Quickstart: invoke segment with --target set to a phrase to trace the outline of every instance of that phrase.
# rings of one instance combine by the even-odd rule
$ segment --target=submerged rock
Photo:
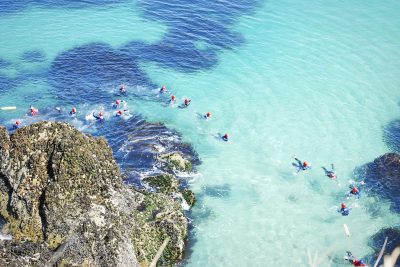
[[[13,241],[0,241],[0,266],[40,266],[45,264],[67,266],[140,266],[145,266],[152,260],[165,238],[169,235],[171,239],[163,255],[165,263],[171,265],[182,258],[187,231],[188,222],[179,203],[166,193],[157,193],[141,192],[123,184],[120,172],[106,140],[86,135],[65,123],[51,122],[41,122],[18,130],[10,136],[4,127],[0,127],[0,215],[7,221],[3,231],[13,236]],[[171,176],[169,189],[164,192],[172,192],[177,186]]]
[[[374,193],[378,195],[383,198],[390,200],[391,204],[391,209],[396,212],[400,212],[400,155],[395,153],[388,153],[363,166],[357,170],[358,174],[365,177],[366,186]]]

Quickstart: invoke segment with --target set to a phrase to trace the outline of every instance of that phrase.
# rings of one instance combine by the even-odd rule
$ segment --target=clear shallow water
[[[113,5],[90,4],[78,6],[58,5],[44,0],[0,15],[1,44],[0,49],[0,105],[18,105],[18,111],[0,114],[1,120],[10,123],[12,119],[22,116],[24,109],[32,103],[38,107],[79,104],[78,108],[85,115],[99,108],[100,102],[106,107],[115,97],[113,92],[121,82],[127,82],[129,92],[129,109],[152,121],[160,121],[182,133],[185,140],[193,144],[203,162],[190,185],[200,199],[193,211],[192,251],[185,262],[186,266],[307,266],[307,250],[321,254],[332,245],[340,258],[346,250],[352,250],[355,255],[366,255],[372,252],[367,244],[369,237],[383,227],[400,224],[399,216],[389,210],[389,203],[364,194],[358,202],[345,199],[349,179],[363,179],[353,176],[353,170],[389,150],[383,138],[384,127],[400,116],[400,52],[399,48],[400,4],[396,1],[349,1],[345,2],[271,1],[243,1],[210,3],[199,1],[190,4],[178,1],[163,3],[156,1],[121,2]],[[186,96],[192,99],[191,105],[186,111],[165,106],[152,90],[164,83],[182,101]],[[313,171],[297,174],[291,164],[293,154],[311,163]],[[334,162],[341,186],[324,177],[321,167]],[[348,218],[336,214],[336,208],[344,200],[355,207]],[[230,132],[230,143],[219,142],[213,135]],[[213,112],[213,118],[207,122],[198,118],[197,113]],[[343,229],[343,222],[349,226],[352,236],[346,239]],[[98,130],[84,122],[78,126],[92,132]]]

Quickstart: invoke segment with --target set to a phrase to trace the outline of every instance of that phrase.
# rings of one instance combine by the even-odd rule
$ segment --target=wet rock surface
[[[187,232],[188,223],[179,201],[173,197],[174,190],[179,189],[178,182],[171,173],[167,190],[160,190],[154,193],[136,189],[123,183],[121,174],[106,140],[86,135],[65,123],[53,122],[40,122],[18,130],[10,136],[4,127],[0,127],[0,214],[7,221],[2,231],[13,236],[12,241],[0,240],[0,266],[42,266],[46,265],[73,266],[146,266],[151,261],[167,235],[171,239],[163,255],[164,263],[171,265],[182,258]],[[193,194],[187,190],[186,195]]]

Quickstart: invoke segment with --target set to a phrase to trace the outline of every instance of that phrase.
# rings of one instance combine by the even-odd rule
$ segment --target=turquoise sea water
[[[146,77],[139,87],[131,79],[127,89],[136,93],[128,97],[130,110],[152,121],[160,121],[182,133],[184,139],[193,144],[202,161],[190,185],[200,200],[190,214],[193,226],[189,252],[183,264],[187,266],[307,266],[307,251],[321,255],[330,248],[340,259],[347,249],[360,257],[372,253],[367,240],[382,227],[400,224],[399,215],[390,211],[390,202],[363,193],[360,200],[346,199],[350,179],[361,180],[353,175],[353,170],[390,150],[383,139],[383,127],[400,116],[400,1],[299,1],[241,1],[208,3],[175,1],[166,4],[156,1],[125,1],[115,4],[73,6],[43,3],[29,4],[0,14],[0,106],[17,105],[17,112],[0,112],[0,119],[9,124],[22,116],[31,103],[40,108],[59,105],[65,91],[71,91],[68,73],[73,72],[77,80],[81,74],[86,80],[110,69],[98,69],[88,74],[70,69],[65,72],[55,63],[77,65],[73,62],[56,60],[60,54],[77,47],[100,42],[108,45],[116,53],[138,47],[127,59],[137,60],[137,66]],[[113,101],[112,93],[129,74],[119,76],[121,65],[107,58],[97,64],[116,63],[108,67],[116,69],[115,80],[108,77],[92,81],[91,95],[98,96],[97,104],[94,97],[83,104],[89,87],[79,88],[75,94],[80,110],[88,114],[106,101]],[[193,99],[190,107],[183,110],[166,106],[149,93],[163,83],[182,101],[186,97]],[[297,173],[292,164],[294,154],[313,165],[312,171]],[[340,183],[328,180],[320,167],[334,162]],[[354,207],[349,217],[343,217],[335,211],[343,200]],[[230,142],[222,142],[214,136],[226,132],[230,134]],[[197,116],[211,111],[214,117],[207,122]],[[345,237],[343,223],[348,225],[352,237]],[[329,261],[325,256],[322,266],[327,266]],[[335,261],[331,266],[343,266]],[[65,108],[75,104],[72,100]]]

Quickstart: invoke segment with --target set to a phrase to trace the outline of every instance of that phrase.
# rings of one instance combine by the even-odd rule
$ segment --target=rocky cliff
[[[180,204],[178,195],[184,195],[190,203],[194,204],[194,195],[186,189],[180,194],[175,177],[148,177],[149,184],[160,189],[155,193],[139,191],[124,184],[118,167],[106,140],[89,136],[64,123],[52,122],[41,122],[18,130],[10,136],[4,127],[0,127],[0,215],[7,221],[2,231],[13,236],[13,240],[0,240],[0,266],[147,266],[166,237],[172,238],[163,254],[164,262],[170,265],[182,258],[188,223]],[[161,158],[171,168],[182,166],[186,169],[190,167],[189,163],[177,155],[167,155]]]

